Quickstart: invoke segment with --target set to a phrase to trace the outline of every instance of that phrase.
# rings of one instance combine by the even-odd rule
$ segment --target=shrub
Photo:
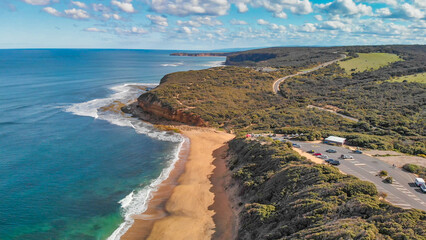
[[[390,176],[389,176],[385,178],[385,182],[388,183],[393,183],[393,178]]]
[[[413,164],[405,164],[404,166],[403,164],[403,169],[412,173],[419,175],[419,177],[425,178],[426,176],[426,168],[422,166],[420,166]]]
[[[383,199],[387,199],[385,198],[389,195],[387,193],[383,192],[379,192],[378,196]]]
[[[384,177],[388,176],[388,172],[384,170],[382,170],[379,172],[379,176],[382,177]]]

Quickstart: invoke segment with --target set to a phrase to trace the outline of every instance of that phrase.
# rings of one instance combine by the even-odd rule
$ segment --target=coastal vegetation
[[[241,223],[238,234],[238,239],[421,239],[425,236],[426,218],[426,212],[414,209],[406,210],[392,206],[380,197],[374,184],[349,175],[342,174],[337,168],[331,166],[315,164],[294,152],[289,144],[271,140],[263,142],[252,141],[240,138],[232,140],[229,144],[231,156],[229,164],[234,181],[239,186],[240,204],[241,208],[240,219]]]
[[[422,178],[426,179],[426,167],[421,166],[414,164],[405,164],[404,166],[403,164],[403,169],[404,169],[409,172],[416,174],[421,178]]]
[[[242,64],[247,63],[246,59],[252,59],[251,63],[265,64],[270,62],[289,65],[281,65],[276,71],[268,72],[259,71],[255,68],[231,66],[168,74],[161,81],[161,85],[146,94],[153,96],[145,99],[157,99],[166,107],[197,115],[211,126],[234,131],[241,135],[250,132],[272,131],[276,133],[299,134],[299,140],[318,140],[331,134],[346,137],[349,145],[375,149],[394,150],[415,155],[426,154],[425,127],[425,117],[426,85],[419,83],[403,83],[386,81],[392,76],[405,75],[413,72],[426,71],[426,67],[418,62],[425,61],[425,51],[422,47],[404,46],[391,48],[383,47],[354,47],[341,49],[333,48],[319,48],[311,53],[305,50],[299,53],[284,48],[283,59],[274,60],[270,59],[255,62],[251,53],[244,57],[237,55]],[[324,56],[336,56],[336,52],[346,52],[352,62],[361,53],[371,51],[391,52],[377,55],[396,54],[404,59],[371,71],[346,73],[337,63],[310,73],[287,79],[280,87],[280,96],[272,93],[272,83],[278,78],[305,69],[308,65],[302,65],[298,68],[293,65],[303,62],[309,65],[309,58],[325,51],[330,51]],[[358,123],[314,108],[308,108],[309,105],[333,107],[338,113],[358,119]],[[279,49],[274,48],[270,53],[279,56]],[[268,53],[269,49],[252,51],[256,54],[264,52]],[[292,61],[290,56],[299,57]],[[321,61],[331,60],[327,57]]]
[[[267,138],[252,140],[244,139],[245,133],[268,132],[296,135],[299,140],[317,140],[332,135],[345,136],[349,145],[374,149],[393,150],[421,156],[426,153],[425,123],[426,87],[423,83],[390,81],[399,77],[425,73],[426,49],[422,46],[379,46],[375,47],[297,48],[273,48],[234,53],[227,57],[227,63],[234,66],[220,67],[197,71],[179,72],[166,75],[159,86],[141,96],[138,101],[152,101],[152,106],[177,114],[200,118],[208,125],[236,133],[237,138],[229,142],[229,168],[240,199],[237,204],[240,208],[239,219],[238,239],[425,239],[426,213],[420,210],[406,210],[393,206],[385,200],[386,194],[378,192],[374,184],[342,173],[335,167],[311,162],[291,149],[291,145]],[[272,85],[276,79],[340,57],[343,53],[348,56],[345,62],[348,68],[336,63],[307,74],[287,79],[281,84],[279,94],[273,94]],[[309,106],[323,107],[357,120],[349,119]],[[412,165],[403,167],[420,175],[424,169]],[[394,179],[383,170],[380,175],[390,184]],[[385,60],[373,66],[364,64],[384,56]],[[273,67],[275,71],[261,71],[262,67]]]

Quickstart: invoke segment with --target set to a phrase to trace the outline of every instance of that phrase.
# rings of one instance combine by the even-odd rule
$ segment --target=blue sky
[[[0,0],[0,48],[128,48],[151,49],[198,49],[203,50],[227,48],[264,47],[271,46],[313,46],[384,44],[426,44],[426,0],[96,0]]]

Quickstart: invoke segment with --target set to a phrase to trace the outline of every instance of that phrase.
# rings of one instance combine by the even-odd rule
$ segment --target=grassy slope
[[[402,76],[390,79],[389,81],[394,82],[401,82],[405,81],[410,82],[415,82],[422,83],[426,84],[426,73],[417,73],[419,74],[414,74],[410,75]]]
[[[375,70],[394,62],[403,60],[399,56],[395,54],[385,53],[357,53],[359,57],[354,58],[346,61],[339,62],[339,66],[341,67],[349,74],[353,72],[360,72],[368,70]]]

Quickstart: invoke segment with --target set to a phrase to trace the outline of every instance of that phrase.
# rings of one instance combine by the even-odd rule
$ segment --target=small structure
[[[330,136],[324,139],[324,143],[329,144],[343,145],[345,142],[346,138],[343,138],[335,136]]]

